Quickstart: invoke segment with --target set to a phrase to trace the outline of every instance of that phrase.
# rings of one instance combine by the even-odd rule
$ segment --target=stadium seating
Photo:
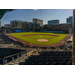
[[[3,44],[11,44],[16,45],[21,47],[25,47],[22,45],[25,45],[20,42],[16,41],[15,41],[9,38],[7,38],[9,37],[3,34],[1,34],[0,37],[3,41],[0,41],[5,43]]]
[[[17,55],[15,55],[13,56],[15,60],[17,57],[18,54],[16,53],[20,53],[19,54],[20,57],[22,52],[27,52],[25,50],[21,50],[9,48],[0,48],[0,64],[3,64],[3,61],[4,57],[15,54],[17,54]],[[11,57],[5,58],[7,59],[7,63],[11,61],[12,61],[12,55]]]
[[[49,51],[45,52],[41,52],[41,54],[39,55],[35,55],[37,56],[32,55],[27,59],[25,59],[25,62],[21,62],[19,65],[72,65],[72,51]]]

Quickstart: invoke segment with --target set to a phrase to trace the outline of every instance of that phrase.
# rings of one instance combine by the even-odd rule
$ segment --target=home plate
[[[49,40],[47,39],[37,39],[37,41],[42,42],[47,42]]]

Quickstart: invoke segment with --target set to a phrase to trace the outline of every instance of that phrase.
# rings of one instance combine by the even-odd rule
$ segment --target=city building
[[[28,24],[25,20],[22,24],[22,27],[25,29],[27,29],[27,24]]]
[[[38,19],[34,18],[33,21],[33,23],[39,23],[41,28],[42,26],[43,28],[43,20]]]
[[[11,28],[13,26],[9,24],[4,24],[4,27],[8,27]]]
[[[66,23],[73,23],[73,17],[71,15],[70,17],[66,19]]]
[[[10,21],[10,25],[12,25],[12,28],[17,28],[20,29],[18,28],[25,29],[39,29],[40,28],[40,24],[38,23],[29,22],[17,20],[12,20],[14,21]]]
[[[48,25],[52,25],[59,24],[59,20],[50,20],[49,22],[48,20]]]
[[[10,25],[12,25],[12,28],[22,28],[22,23],[25,21],[16,20],[12,20],[14,21],[10,21]]]
[[[47,29],[51,31],[60,31],[67,32],[68,33],[70,28],[72,28],[72,27],[71,23],[61,23],[63,24],[51,25],[46,25],[48,24],[44,25],[44,29]]]
[[[29,29],[33,29],[32,28],[33,23],[31,22],[29,22]]]
[[[23,22],[23,24],[22,22],[23,28],[28,29],[39,29],[40,28],[40,24],[38,23],[27,22]]]
[[[66,19],[66,23],[71,23],[72,27],[72,34],[73,32],[73,27],[74,29],[73,20],[73,16],[70,16],[70,17]]]

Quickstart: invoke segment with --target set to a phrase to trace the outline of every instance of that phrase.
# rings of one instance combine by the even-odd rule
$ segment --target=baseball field
[[[67,37],[67,34],[60,34],[52,33],[38,32],[23,32],[21,33],[10,33],[10,36],[14,37],[16,39],[21,42],[25,44],[37,46],[48,46],[52,45],[50,46],[57,44],[61,41],[62,44],[63,40],[61,39],[65,39],[63,38]]]

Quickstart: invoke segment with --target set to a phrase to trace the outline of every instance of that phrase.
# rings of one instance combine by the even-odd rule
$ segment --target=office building
[[[12,28],[22,28],[22,23],[25,21],[16,20],[12,20],[14,21],[10,21],[10,25],[12,25]]]
[[[57,24],[53,25],[46,25],[48,24],[44,25],[45,30],[46,29],[49,29],[51,31],[64,31],[62,32],[66,31],[64,32],[69,32],[69,29],[73,27],[72,26],[71,23],[61,23],[63,24],[59,24],[55,25]]]
[[[14,21],[10,21],[10,26],[11,24],[12,28],[17,28],[20,29],[18,28],[27,29],[39,29],[40,28],[40,24],[38,23],[29,22],[17,20],[12,20]]]
[[[39,29],[40,28],[40,24],[29,22],[23,22],[22,24],[23,28],[28,29]]]
[[[34,23],[30,22],[29,23],[29,29],[32,29],[32,24]]]
[[[26,21],[22,23],[22,28],[27,29],[28,25],[27,27],[28,23],[28,21],[27,23]]]
[[[11,28],[13,26],[9,24],[4,24],[4,27],[8,27]]]
[[[66,22],[69,23],[73,23],[73,17],[71,16],[68,18],[67,18]]]
[[[50,20],[49,22],[48,20],[48,25],[52,25],[59,24],[59,20]]]
[[[74,29],[73,20],[73,16],[70,16],[70,17],[66,19],[67,24],[68,23],[71,23],[72,27],[72,34],[73,32],[73,27]]]
[[[39,23],[41,28],[42,26],[43,28],[43,20],[38,19],[34,18],[33,21],[33,23],[37,23],[38,24]]]

